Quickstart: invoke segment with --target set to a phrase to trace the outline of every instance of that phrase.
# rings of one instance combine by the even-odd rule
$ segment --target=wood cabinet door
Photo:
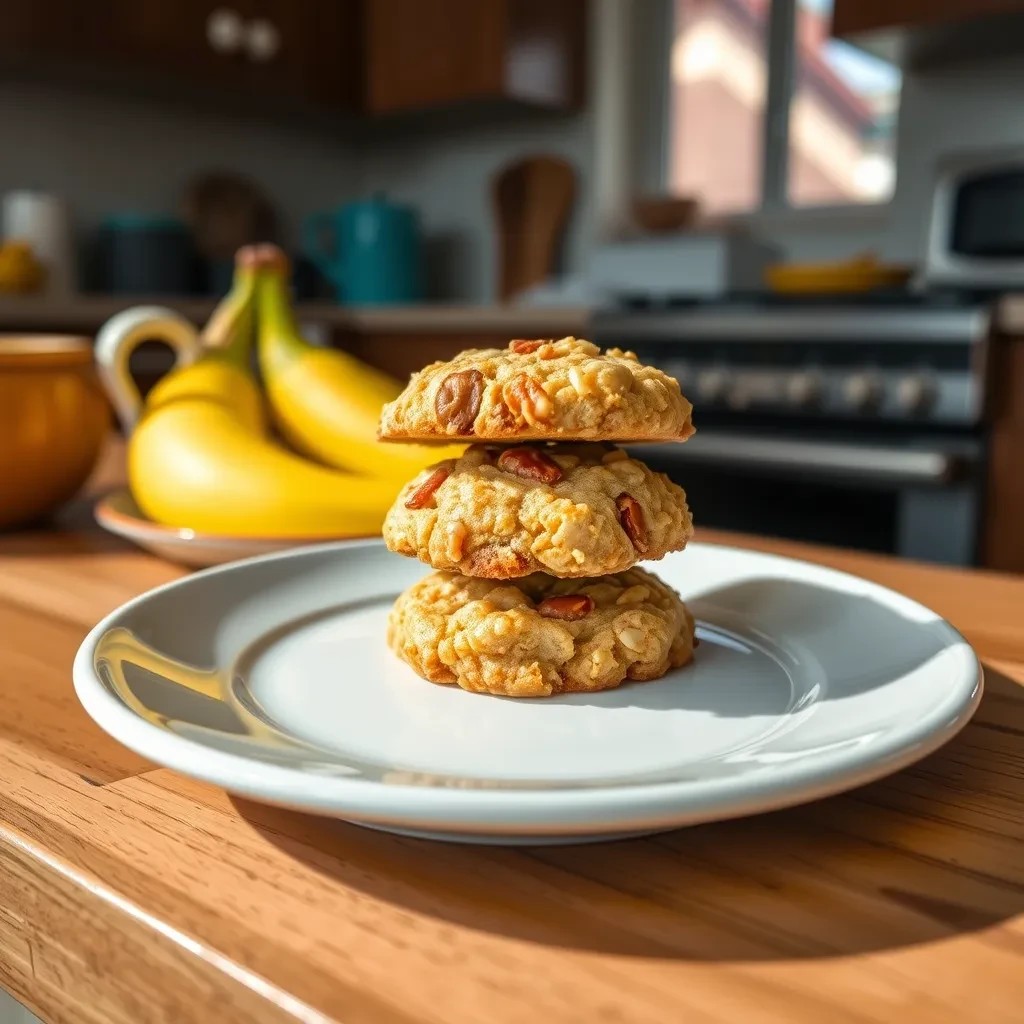
[[[34,3],[7,4],[0,20],[0,51],[6,61],[45,61],[49,58],[68,59],[80,54],[83,39],[88,39],[90,28],[89,5],[70,0],[40,0]]]
[[[506,3],[496,0],[370,0],[365,11],[366,107],[371,114],[428,108],[470,99],[502,95]]]
[[[363,3],[353,0],[256,0],[258,11],[257,20],[270,27],[281,46],[269,59],[262,59],[258,46],[250,48],[255,87],[268,90],[280,89],[317,107],[333,110],[355,111],[361,108],[363,77]]]
[[[843,36],[880,29],[922,27],[948,22],[962,21],[981,16],[1024,9],[1024,0],[834,0],[832,31],[835,36]]]
[[[0,20],[0,54],[22,62],[59,62],[62,67],[100,71],[105,79],[130,82],[160,81],[168,85],[254,96],[257,100],[290,99],[334,109],[356,109],[360,93],[361,3],[353,0],[91,0],[42,0],[16,6]]]
[[[106,62],[110,70],[156,78],[181,79],[197,85],[209,84],[232,85],[246,68],[245,31],[255,14],[254,0],[177,0],[173,3],[163,3],[158,0],[97,0],[89,5],[91,25],[82,45],[82,60],[89,63]]]

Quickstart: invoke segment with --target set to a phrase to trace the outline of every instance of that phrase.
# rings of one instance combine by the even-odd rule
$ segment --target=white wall
[[[337,204],[358,192],[358,173],[352,145],[327,130],[293,127],[281,122],[155,100],[91,91],[76,91],[72,86],[27,84],[5,81],[0,87],[0,140],[0,193],[14,188],[30,188],[57,193],[70,203],[80,228],[93,227],[106,213],[128,210],[176,214],[185,184],[193,174],[210,169],[231,169],[247,173],[263,186],[278,207],[290,239],[305,214]]]
[[[420,209],[427,245],[427,280],[432,294],[482,302],[494,298],[497,281],[497,234],[490,189],[492,176],[508,161],[529,154],[551,154],[565,157],[577,171],[577,193],[563,245],[563,267],[576,270],[584,264],[591,241],[591,119],[584,114],[573,117],[520,117],[487,126],[469,126],[430,135],[399,136],[364,147],[359,162],[360,190],[367,194],[379,190]]]
[[[912,258],[923,250],[936,158],[955,151],[1017,145],[1024,147],[1024,57],[965,63],[938,71],[908,75],[904,81],[899,118],[897,160],[897,185],[885,241],[890,254],[899,258]]]
[[[280,212],[287,240],[297,242],[304,217],[378,190],[419,207],[424,225],[429,265],[427,277],[432,296],[484,302],[493,296],[496,277],[495,238],[489,191],[490,177],[505,161],[525,153],[550,152],[568,157],[579,173],[579,192],[565,244],[567,265],[578,268],[587,251],[589,218],[590,120],[586,115],[563,117],[501,113],[499,123],[466,123],[458,128],[412,129],[396,125],[376,132],[372,141],[353,142],[352,133],[326,126],[290,126],[277,121],[151,99],[76,90],[69,86],[5,82],[0,87],[0,120],[3,155],[0,159],[0,191],[30,187],[64,196],[71,206],[81,235],[87,234],[106,214],[117,211],[177,213],[185,183],[193,174],[212,169],[232,169],[246,173],[262,185]]]

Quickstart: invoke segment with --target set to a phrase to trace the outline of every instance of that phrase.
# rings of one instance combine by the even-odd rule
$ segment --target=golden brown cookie
[[[624,571],[643,559],[661,559],[667,552],[682,549],[692,534],[692,522],[682,488],[610,444],[536,444],[500,448],[474,444],[462,457],[425,469],[403,489],[386,517],[382,534],[390,550],[422,560],[437,569],[456,571],[472,576],[509,580],[542,571],[559,577],[584,577]]]
[[[513,340],[507,349],[467,350],[448,362],[436,362],[413,376],[401,395],[382,409],[380,438],[399,441],[437,441],[465,437],[504,442],[522,440],[683,441],[693,432],[690,403],[682,396],[677,381],[656,368],[640,364],[632,353],[611,349],[604,353],[589,341],[570,337],[559,340]]]
[[[456,684],[467,690],[513,697],[538,697],[567,692],[596,691],[616,687],[625,680],[652,680],[692,660],[695,623],[677,594],[650,573],[638,568],[596,579],[562,580],[540,574],[507,583],[436,571],[407,589],[397,600],[389,616],[388,641],[392,649],[426,679],[439,684]]]

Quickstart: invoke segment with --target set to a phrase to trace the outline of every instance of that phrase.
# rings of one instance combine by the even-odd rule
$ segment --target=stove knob
[[[668,375],[675,378],[682,388],[686,388],[689,378],[688,367],[686,363],[677,361],[671,361],[662,367]]]
[[[717,369],[709,369],[701,372],[697,378],[697,390],[701,399],[709,401],[715,401],[723,397],[728,383],[728,376],[725,371]]]
[[[729,391],[727,397],[727,403],[731,409],[739,411],[747,408],[751,405],[752,397],[749,388],[741,381],[737,381]]]
[[[901,379],[897,387],[896,397],[899,407],[904,411],[910,413],[921,413],[927,410],[935,396],[933,383],[924,375],[912,375]]]
[[[881,397],[881,386],[879,380],[873,375],[867,372],[854,374],[843,383],[843,396],[847,404],[857,410],[868,410],[877,404]]]
[[[786,396],[790,404],[795,407],[806,407],[814,405],[821,396],[821,385],[817,375],[811,372],[801,372],[793,375],[786,381]]]

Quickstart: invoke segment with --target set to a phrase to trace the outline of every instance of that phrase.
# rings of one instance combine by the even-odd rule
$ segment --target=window
[[[673,193],[700,196],[705,212],[726,213],[768,208],[877,203],[890,198],[894,183],[894,131],[900,84],[898,68],[829,36],[832,0],[673,0],[673,23],[669,69],[668,126],[666,145],[668,190]]]

